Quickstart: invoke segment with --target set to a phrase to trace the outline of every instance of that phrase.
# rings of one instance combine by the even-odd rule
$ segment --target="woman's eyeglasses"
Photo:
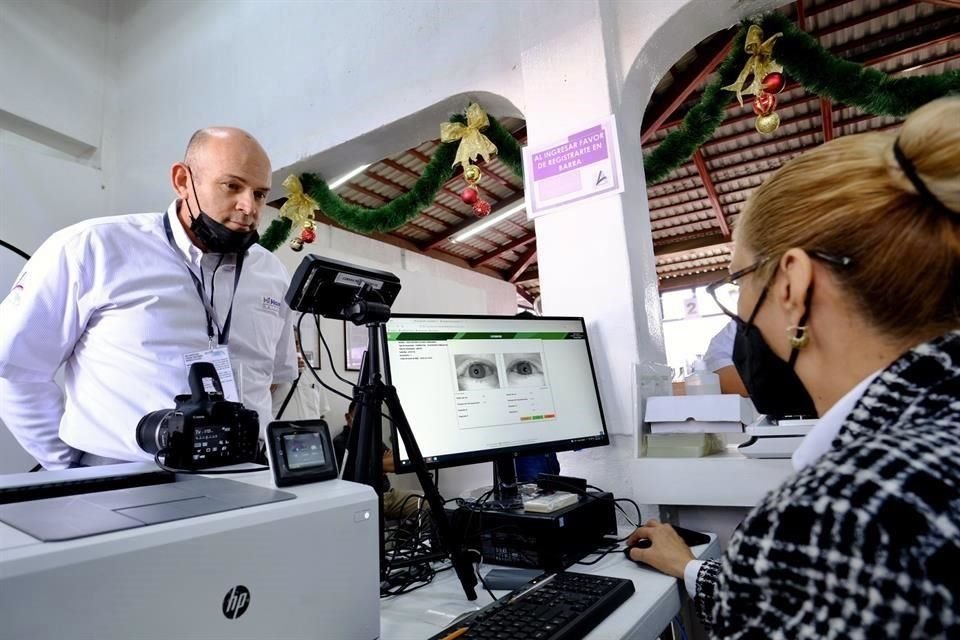
[[[735,320],[741,321],[735,309],[730,309],[717,294],[717,290],[728,285],[739,288],[739,281],[746,276],[756,271],[769,261],[771,257],[765,256],[759,258],[749,266],[729,274],[725,277],[707,286],[706,291],[713,299],[722,312]],[[810,256],[842,268],[847,268],[853,263],[852,259],[846,256],[837,256],[817,250],[808,250],[807,252]],[[766,287],[761,295],[765,295]]]

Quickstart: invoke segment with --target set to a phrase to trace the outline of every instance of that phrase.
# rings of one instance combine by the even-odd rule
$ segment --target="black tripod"
[[[442,499],[431,477],[402,408],[396,390],[389,378],[389,356],[387,350],[385,322],[390,316],[389,306],[380,303],[360,301],[354,304],[347,316],[348,321],[368,326],[368,350],[356,393],[357,405],[345,455],[343,478],[371,486],[377,491],[379,504],[380,572],[383,579],[386,567],[384,541],[382,442],[382,408],[385,403],[392,421],[412,463],[428,503],[441,545],[449,556],[468,600],[475,600],[477,579],[463,542],[450,525]],[[386,383],[382,377],[381,372],[386,373]]]

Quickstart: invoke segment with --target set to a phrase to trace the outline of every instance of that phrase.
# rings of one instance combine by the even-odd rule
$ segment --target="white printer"
[[[180,476],[168,487],[150,486],[46,500],[0,505],[0,635],[6,638],[182,639],[326,638],[372,640],[379,636],[379,572],[377,498],[370,486],[335,480],[275,490],[269,472],[229,476],[210,485],[219,495]],[[153,465],[136,464],[0,477],[0,499],[4,489],[40,480],[73,482],[79,477],[115,474],[121,466],[134,473],[156,470]],[[190,518],[218,500],[239,504],[246,498],[242,487],[253,489],[253,505]],[[102,520],[113,531],[92,535],[80,530]],[[31,503],[58,506],[39,510],[28,508]],[[93,508],[112,512],[89,518]],[[137,521],[130,527],[116,516]]]

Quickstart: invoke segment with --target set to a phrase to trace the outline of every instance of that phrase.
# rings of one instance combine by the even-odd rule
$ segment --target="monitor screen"
[[[488,316],[438,316],[395,314],[386,325],[390,374],[401,404],[424,459],[429,466],[442,467],[489,461],[509,455],[570,450],[609,444],[583,318]],[[413,470],[406,449],[393,433],[399,472]]]

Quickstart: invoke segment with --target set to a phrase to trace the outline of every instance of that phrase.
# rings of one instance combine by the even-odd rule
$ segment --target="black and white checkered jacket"
[[[906,353],[873,381],[846,420],[828,452],[766,497],[739,526],[722,560],[705,562],[698,573],[696,607],[700,619],[716,638],[757,639],[827,639],[960,638],[960,331],[955,331]]]

